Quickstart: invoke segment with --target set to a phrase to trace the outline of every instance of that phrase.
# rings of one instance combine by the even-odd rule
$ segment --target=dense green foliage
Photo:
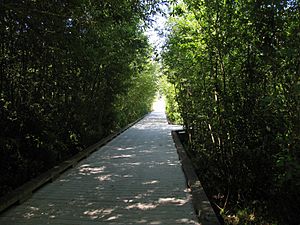
[[[176,95],[175,90],[176,92],[174,85],[168,82],[166,76],[161,76],[160,79],[159,85],[161,94],[164,96],[166,105],[166,112],[169,123],[180,124],[182,123],[182,118],[179,111],[179,106],[177,101],[176,100]]]
[[[159,1],[118,0],[84,1],[35,1],[0,1],[0,147],[1,151],[0,164],[0,195],[6,193],[24,182],[74,154],[110,133],[114,130],[131,122],[147,112],[154,97],[156,83],[150,58],[151,49],[143,32],[145,25],[156,8]]]
[[[202,0],[184,0],[174,5],[169,22],[169,33],[163,56],[163,60],[168,81],[175,86],[175,95],[186,131],[189,135],[189,146],[197,162],[198,172],[214,205],[229,224],[265,224],[269,221],[280,224],[300,224],[300,199],[299,195],[300,185],[300,23],[300,3],[296,0],[285,1],[281,0],[258,1],[254,0],[241,1],[237,0],[212,1]]]

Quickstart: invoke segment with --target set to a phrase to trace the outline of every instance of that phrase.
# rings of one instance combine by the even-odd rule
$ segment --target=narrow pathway
[[[52,183],[48,184],[37,191],[29,200],[18,206],[14,207],[0,215],[0,225],[15,225],[28,224],[37,225],[54,224],[67,225],[134,224],[160,224],[164,225],[185,224],[198,224],[194,214],[189,193],[186,188],[185,180],[171,136],[172,126],[168,126],[161,102],[157,102],[155,108],[156,110],[141,121],[78,164],[76,168],[69,170]]]

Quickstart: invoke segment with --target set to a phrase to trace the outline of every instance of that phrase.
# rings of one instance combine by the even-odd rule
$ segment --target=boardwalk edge
[[[0,198],[0,214],[6,210],[10,207],[14,205],[20,204],[29,199],[34,192],[47,183],[52,182],[56,179],[63,173],[67,170],[74,167],[82,160],[86,158],[91,154],[96,151],[103,146],[122,133],[127,130],[134,125],[150,114],[148,113],[114,133],[102,139],[98,142],[90,146],[84,150],[78,153],[67,160],[62,162],[56,166],[27,182],[13,191],[4,196]]]
[[[179,157],[182,167],[183,171],[185,175],[188,187],[191,189],[192,201],[193,206],[196,212],[198,218],[201,225],[221,225],[209,201],[207,196],[204,191],[200,181],[199,180],[191,161],[186,152],[178,136],[178,132],[182,132],[182,130],[173,130],[172,135]]]

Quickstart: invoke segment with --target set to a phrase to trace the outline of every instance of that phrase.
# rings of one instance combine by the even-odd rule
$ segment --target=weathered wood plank
[[[68,160],[63,162],[57,166],[42,174],[36,178],[26,183],[20,187],[5,196],[0,198],[0,213],[8,208],[13,205],[22,203],[32,196],[33,192],[48,182],[52,182],[58,178],[62,173],[71,168],[76,166],[80,161],[88,157],[92,153],[94,152],[102,146],[103,146],[116,137],[128,129],[132,126],[139,121],[145,117],[143,117],[130,124],[123,128],[119,131],[110,135],[84,150],[84,151],[80,152]]]

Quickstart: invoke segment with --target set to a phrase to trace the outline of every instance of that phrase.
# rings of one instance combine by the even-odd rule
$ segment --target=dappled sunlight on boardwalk
[[[0,215],[0,224],[10,225],[21,224],[85,224],[89,225],[104,224],[160,224],[164,225],[183,224],[198,224],[192,207],[189,191],[186,187],[185,180],[170,133],[172,126],[168,125],[162,108],[163,102],[156,104],[157,111],[153,112],[143,120],[101,148],[74,168],[66,172],[54,182],[46,185],[35,193],[33,197],[19,206],[15,207]]]

